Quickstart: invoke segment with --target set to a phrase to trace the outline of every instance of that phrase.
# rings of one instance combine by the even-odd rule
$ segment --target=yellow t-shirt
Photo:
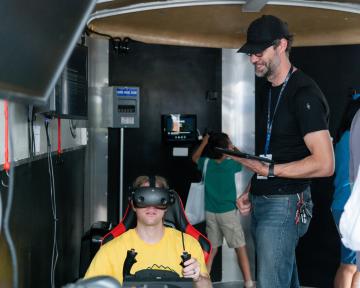
[[[130,273],[133,274],[140,270],[155,267],[158,269],[163,269],[157,267],[168,267],[176,272],[182,277],[181,257],[183,250],[182,237],[181,232],[175,229],[166,227],[163,238],[157,243],[153,244],[149,244],[143,241],[138,235],[135,229],[131,229],[101,247],[92,261],[85,275],[86,278],[103,275],[111,276],[115,278],[121,283],[123,282],[123,266],[128,250],[133,249],[137,252],[136,258],[137,262],[132,267]],[[205,264],[203,252],[198,241],[188,234],[184,233],[185,249],[194,258],[199,262],[202,274],[208,275],[207,269]]]

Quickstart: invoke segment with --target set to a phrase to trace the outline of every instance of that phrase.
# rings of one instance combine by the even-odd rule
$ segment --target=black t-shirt
[[[327,102],[322,92],[315,82],[300,70],[296,70],[291,76],[283,92],[276,111],[273,118],[274,109],[282,86],[272,87],[268,81],[256,95],[258,104],[256,112],[256,145],[255,149],[257,155],[264,154],[266,138],[268,109],[269,89],[272,89],[271,94],[271,119],[273,119],[271,138],[268,153],[272,155],[272,159],[277,163],[286,163],[302,159],[310,155],[310,151],[306,147],[303,137],[308,133],[328,129],[329,110]],[[251,192],[256,195],[283,194],[294,194],[303,190],[310,183],[310,179],[294,179],[277,177],[265,179],[258,179],[255,174],[252,179]]]

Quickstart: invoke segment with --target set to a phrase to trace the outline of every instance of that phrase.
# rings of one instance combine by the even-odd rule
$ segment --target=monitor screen
[[[49,0],[26,1],[20,0],[1,0],[0,17],[1,21],[0,32],[1,43],[0,48],[0,97],[15,101],[25,102],[36,105],[45,104],[49,95],[60,75],[76,43],[79,39],[84,28],[87,20],[95,5],[96,0],[84,0],[80,1],[68,0],[59,0],[55,1]]]
[[[168,114],[166,115],[162,115],[162,128],[164,140],[167,142],[172,142],[177,141],[181,142],[186,141],[196,141],[197,131],[196,115],[188,114]]]

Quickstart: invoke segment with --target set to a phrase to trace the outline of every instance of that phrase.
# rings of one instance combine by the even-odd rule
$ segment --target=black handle
[[[191,254],[187,253],[189,252],[184,251],[181,256],[182,260],[180,264],[182,267],[185,267],[184,262],[185,262],[190,259],[191,259]]]

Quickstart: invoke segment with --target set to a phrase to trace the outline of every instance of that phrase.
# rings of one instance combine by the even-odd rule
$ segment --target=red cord
[[[4,167],[5,171],[9,171],[10,169],[10,165],[8,157],[9,157],[8,136],[8,102],[6,101],[4,101],[4,107],[5,125],[5,160]]]
[[[62,119],[58,118],[58,148],[57,150],[59,156],[62,153],[61,148],[61,120]]]

